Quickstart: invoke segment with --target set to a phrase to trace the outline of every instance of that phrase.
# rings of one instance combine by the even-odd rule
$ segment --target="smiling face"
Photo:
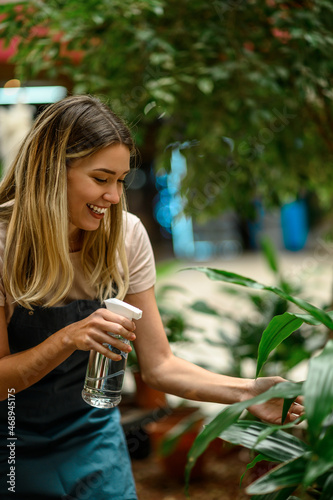
[[[105,148],[90,156],[80,159],[74,160],[68,169],[67,176],[67,189],[69,220],[69,239],[72,245],[77,241],[81,230],[92,231],[98,229],[101,220],[111,205],[119,203],[123,188],[124,179],[129,171],[130,159],[130,152],[127,146],[120,144],[115,144]]]

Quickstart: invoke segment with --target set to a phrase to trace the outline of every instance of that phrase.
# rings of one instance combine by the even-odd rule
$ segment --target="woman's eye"
[[[119,179],[118,182],[122,184],[125,184],[125,179]]]
[[[102,179],[94,177],[96,178],[94,178],[97,182],[101,183],[105,183],[108,181],[106,179]]]

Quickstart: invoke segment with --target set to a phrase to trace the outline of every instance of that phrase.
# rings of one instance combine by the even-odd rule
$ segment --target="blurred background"
[[[284,2],[280,0],[178,1],[151,0],[143,1],[116,0],[60,1],[1,1],[0,63],[1,157],[4,168],[11,161],[16,142],[24,135],[31,119],[47,104],[71,93],[92,93],[104,99],[131,127],[141,154],[141,165],[128,184],[129,208],[143,219],[156,249],[157,259],[172,255],[200,260],[218,256],[236,255],[245,250],[258,248],[258,236],[262,231],[269,232],[278,249],[301,250],[308,242],[309,232],[327,219],[331,211],[333,130],[332,101],[332,13],[328,1]]]
[[[287,283],[291,291],[315,301],[318,306],[330,308],[332,287],[333,101],[332,79],[333,71],[333,4],[323,0],[284,1],[280,0],[132,0],[61,0],[5,1],[0,2],[0,144],[1,172],[6,170],[33,120],[45,106],[69,94],[86,93],[97,95],[125,120],[132,130],[141,158],[139,168],[132,173],[127,184],[128,209],[141,218],[152,241],[158,272],[158,302],[170,342],[177,353],[213,370],[240,376],[254,376],[256,351],[261,334],[269,318],[286,310],[286,303],[262,296],[243,294],[233,289],[217,287],[195,271],[178,273],[179,269],[205,263],[276,284]],[[304,361],[325,344],[328,332],[304,328],[285,346],[279,348],[267,368],[267,373],[289,374],[296,367],[300,367],[298,378],[304,377]],[[151,494],[143,471],[136,471],[141,499],[160,498],[167,500],[184,498],[181,486]],[[224,480],[210,485],[211,497],[207,496],[207,487],[194,492],[193,498],[228,498],[228,492],[221,493]],[[237,486],[228,489],[233,499],[240,495]],[[168,398],[168,405],[175,407],[184,403]],[[206,416],[215,411],[207,407],[201,409]],[[128,393],[134,392],[133,381],[128,381]],[[149,451],[141,451],[142,458],[152,457]],[[147,432],[146,427],[139,424],[140,432]]]

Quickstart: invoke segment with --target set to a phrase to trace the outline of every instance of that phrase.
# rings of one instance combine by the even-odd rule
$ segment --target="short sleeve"
[[[128,293],[138,293],[146,290],[152,287],[156,281],[155,261],[152,247],[146,230],[139,218],[129,213],[124,213],[124,220],[125,245],[128,262],[129,274],[129,284]]]

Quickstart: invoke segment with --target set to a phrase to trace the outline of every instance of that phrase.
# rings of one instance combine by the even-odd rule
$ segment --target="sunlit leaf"
[[[201,91],[202,92],[207,95],[212,93],[211,92],[213,91],[214,87],[214,82],[211,80],[207,78],[201,78],[197,83],[198,87]]]

